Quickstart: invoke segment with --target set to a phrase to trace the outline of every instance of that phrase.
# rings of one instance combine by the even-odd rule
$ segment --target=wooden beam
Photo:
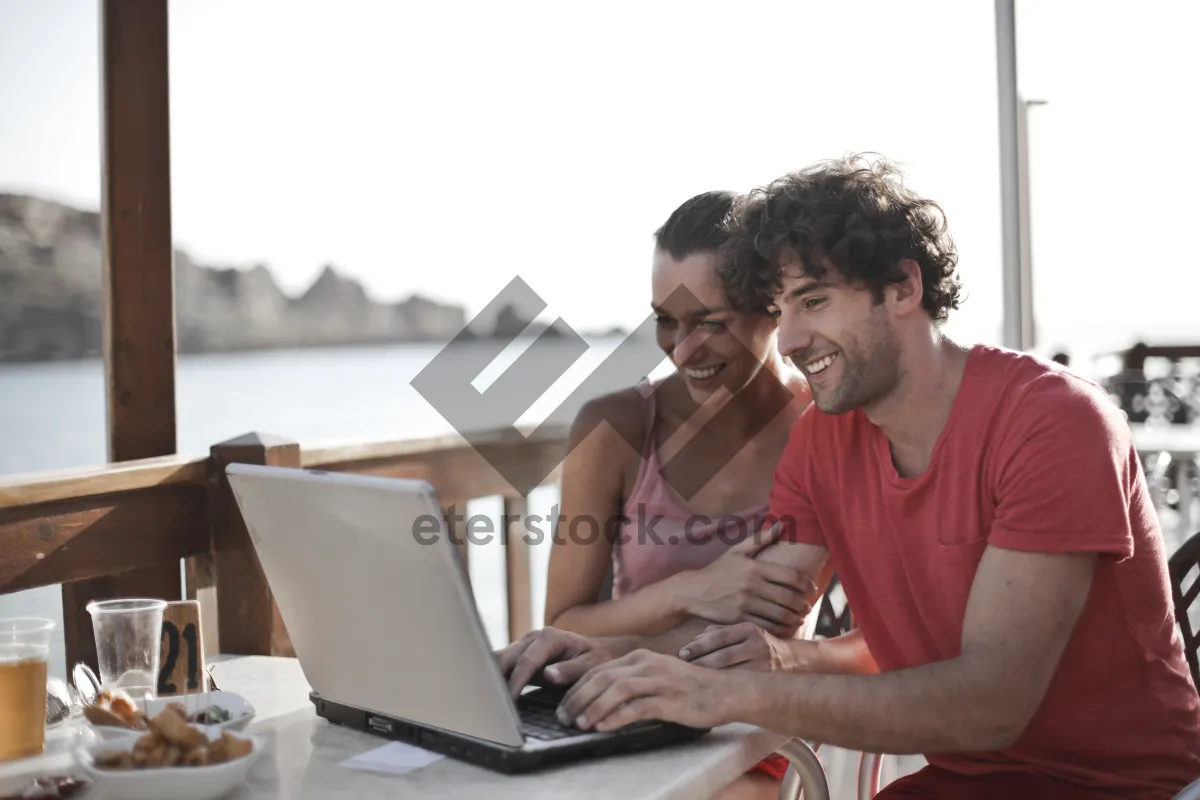
[[[527,531],[525,524],[528,518],[526,498],[521,497],[505,497],[503,503],[501,527],[505,534],[507,604],[509,636],[510,643],[517,641],[531,629],[533,621],[530,547],[525,538]]]
[[[102,225],[104,240],[104,335],[109,460],[114,462],[175,454],[176,449],[173,248],[171,216],[167,0],[101,0],[102,149]],[[92,599],[127,596],[181,599],[180,566],[169,564],[130,572],[96,581],[63,585],[64,619],[67,665],[83,660],[95,667],[91,622],[83,607]]]
[[[338,454],[328,450],[322,459],[303,457],[303,467],[324,470],[387,477],[415,478],[429,481],[437,491],[439,500],[444,507],[457,506],[461,509],[467,501],[477,498],[512,494],[512,485],[492,464],[500,465],[507,474],[521,473],[521,477],[531,482],[556,483],[567,451],[566,437],[524,442],[510,442],[481,445],[478,451],[467,445],[459,443],[445,449],[427,450],[423,449],[403,454],[386,454],[380,448],[368,456],[365,452]]]
[[[208,457],[187,459],[176,456],[129,461],[118,465],[108,465],[72,470],[0,476],[0,509],[117,494],[130,491],[170,485],[203,484],[208,478]]]
[[[479,447],[495,446],[520,449],[527,446],[545,443],[565,445],[569,435],[569,427],[560,425],[545,425],[536,429],[505,428],[489,432],[477,432],[470,441],[458,434],[441,435],[428,437],[377,442],[360,442],[303,449],[301,466],[308,468],[328,469],[332,465],[441,455],[448,451],[472,449],[472,442]]]
[[[178,577],[179,559],[207,552],[210,544],[206,485],[202,483],[170,486],[45,504],[0,509],[0,594],[46,585],[94,578],[149,567],[167,565]]]
[[[294,650],[225,473],[227,464],[240,463],[299,468],[301,461],[299,444],[281,438],[254,433],[213,446],[211,461],[213,468],[211,499],[217,612],[217,634],[223,654],[294,656]]]

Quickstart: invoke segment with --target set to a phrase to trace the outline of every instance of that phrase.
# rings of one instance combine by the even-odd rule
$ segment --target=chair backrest
[[[1200,657],[1197,652],[1200,647],[1200,643],[1187,612],[1200,594],[1200,531],[1190,537],[1169,559],[1168,566],[1172,587],[1176,623],[1180,629],[1186,656],[1194,684],[1200,689]],[[1192,570],[1196,570],[1196,575],[1185,589],[1184,582]]]
[[[853,625],[849,604],[844,602],[840,613],[835,607],[833,599],[834,591],[840,585],[836,573],[830,579],[829,584],[821,599],[818,610],[818,616],[814,633],[817,638],[831,638],[851,632]]]

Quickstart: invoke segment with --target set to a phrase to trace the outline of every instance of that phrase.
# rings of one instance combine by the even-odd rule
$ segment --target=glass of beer
[[[156,698],[162,636],[162,622],[166,601],[154,599],[119,599],[106,601],[95,601],[86,605],[93,623],[101,690],[123,690],[135,703]]]
[[[0,762],[39,755],[43,752],[46,726],[48,666],[50,641],[54,626],[53,621],[37,618],[0,619]]]

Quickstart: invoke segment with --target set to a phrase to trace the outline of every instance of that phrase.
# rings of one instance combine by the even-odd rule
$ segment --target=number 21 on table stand
[[[163,615],[160,661],[160,669],[157,685],[157,694],[161,697],[199,693],[205,690],[206,677],[204,670],[205,659],[201,627],[200,606],[197,600],[169,602]]]

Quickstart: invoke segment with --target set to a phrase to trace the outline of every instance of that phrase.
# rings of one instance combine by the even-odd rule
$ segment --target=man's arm
[[[983,557],[967,604],[960,655],[947,660],[875,676],[788,675],[748,675],[753,698],[746,720],[796,736],[862,751],[898,753],[932,753],[957,750],[988,751],[1008,748],[1020,735],[1039,706],[1089,594],[1096,556],[1089,553],[1062,555],[1012,551],[989,547]]]
[[[960,654],[944,661],[878,675],[814,675],[713,669],[632,656],[614,662],[571,690],[563,704],[564,717],[583,717],[583,727],[607,730],[642,719],[663,719],[691,724],[720,724],[733,721],[747,722],[788,735],[861,751],[893,753],[931,753],[951,751],[991,751],[1005,748],[1017,739],[1038,708],[1089,594],[1096,555],[1088,553],[1057,555],[987,548],[980,564],[967,606]],[[690,686],[687,696],[677,695],[681,686]],[[697,718],[698,709],[708,709],[708,717]]]
[[[697,665],[717,669],[741,668],[761,671],[861,675],[876,674],[880,671],[859,629],[838,636],[824,639],[780,639],[752,624],[740,623],[728,626],[712,626],[678,652],[681,657]]]
[[[793,656],[796,660],[796,671],[807,673],[865,675],[878,674],[880,670],[866,645],[861,630],[855,629],[847,633],[831,638],[815,640],[801,640],[791,642]]]

